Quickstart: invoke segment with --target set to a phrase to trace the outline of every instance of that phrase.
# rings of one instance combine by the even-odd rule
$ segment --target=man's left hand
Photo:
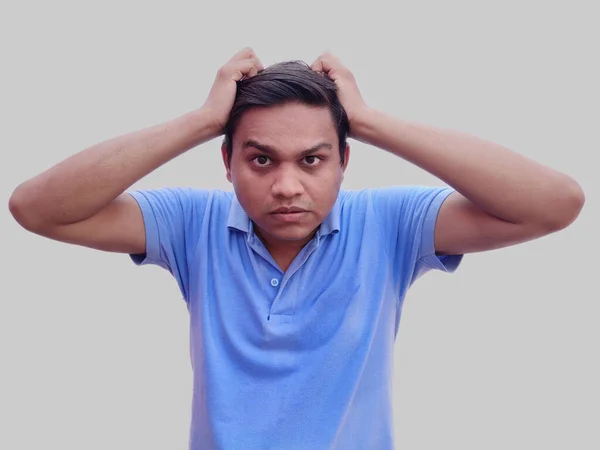
[[[363,116],[368,114],[369,109],[362,97],[353,74],[348,68],[344,66],[338,58],[330,53],[323,53],[311,66],[312,70],[323,73],[335,82],[338,89],[338,97],[347,114],[350,124],[350,137],[361,139],[356,135],[357,125]]]

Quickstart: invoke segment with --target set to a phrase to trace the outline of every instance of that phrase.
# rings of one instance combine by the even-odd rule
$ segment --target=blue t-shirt
[[[130,255],[136,264],[156,264],[168,270],[176,279],[189,312],[191,356],[194,375],[190,449],[296,450],[319,449],[394,449],[394,430],[392,416],[393,347],[398,328],[403,300],[412,283],[431,268],[451,272],[457,268],[463,256],[436,256],[434,248],[434,227],[440,206],[453,189],[440,187],[403,186],[352,191],[341,190],[333,209],[311,240],[283,274],[254,231],[250,220],[231,191],[173,188],[130,192],[140,205],[146,228],[146,255]]]

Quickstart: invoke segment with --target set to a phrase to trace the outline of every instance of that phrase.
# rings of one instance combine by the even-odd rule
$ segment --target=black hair
[[[274,106],[292,102],[313,106],[321,106],[328,107],[337,130],[339,146],[340,160],[344,163],[344,153],[349,127],[348,117],[338,98],[336,85],[330,78],[323,74],[312,70],[309,65],[301,61],[287,61],[272,65],[260,71],[254,77],[244,78],[237,83],[236,97],[227,123],[224,132],[224,143],[226,147],[228,161],[231,162],[233,134],[243,114],[249,109]]]

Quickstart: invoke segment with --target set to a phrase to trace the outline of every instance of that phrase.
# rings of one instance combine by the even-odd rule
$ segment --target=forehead
[[[248,139],[253,139],[265,144],[285,148],[291,145],[310,147],[317,141],[324,141],[336,146],[337,138],[337,132],[329,108],[325,106],[317,107],[294,103],[262,108],[254,108],[247,111],[243,114],[237,126],[234,138],[234,146]]]

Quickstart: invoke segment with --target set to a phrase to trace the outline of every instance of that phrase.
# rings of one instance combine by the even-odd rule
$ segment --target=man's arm
[[[11,197],[9,207],[16,220],[27,230],[53,239],[110,251],[133,253],[144,253],[145,243],[144,224],[137,202],[124,191],[140,179],[168,161],[212,136],[206,112],[198,110],[171,121],[102,142],[70,157],[44,172],[18,186]]]
[[[516,153],[500,145],[463,133],[407,122],[367,107],[362,99],[352,75],[334,56],[325,54],[314,63],[312,68],[326,73],[338,84],[340,98],[349,116],[352,138],[388,151],[418,166],[439,178],[457,191],[449,196],[440,209],[435,228],[435,251],[440,254],[459,254],[494,249],[527,241],[565,228],[575,220],[583,206],[584,194],[578,183],[568,176]]]
[[[9,208],[15,219],[27,230],[53,239],[103,250],[135,254],[145,252],[145,236],[142,215],[136,201],[124,191],[136,182],[170,160],[190,149],[221,134],[235,97],[236,82],[244,76],[253,76],[263,67],[251,48],[246,48],[236,54],[219,71],[209,95],[203,107],[170,121],[108,140],[95,145],[72,156],[33,178],[22,183],[15,189],[9,201]]]
[[[435,234],[435,247],[437,252],[443,254],[457,254],[494,249],[530,240],[565,228],[576,219],[584,203],[584,195],[580,187],[572,178],[498,145],[457,131],[444,130],[400,120],[378,111],[369,111],[356,122],[355,131],[359,139],[395,154],[436,176],[456,190],[443,204],[438,215]]]

